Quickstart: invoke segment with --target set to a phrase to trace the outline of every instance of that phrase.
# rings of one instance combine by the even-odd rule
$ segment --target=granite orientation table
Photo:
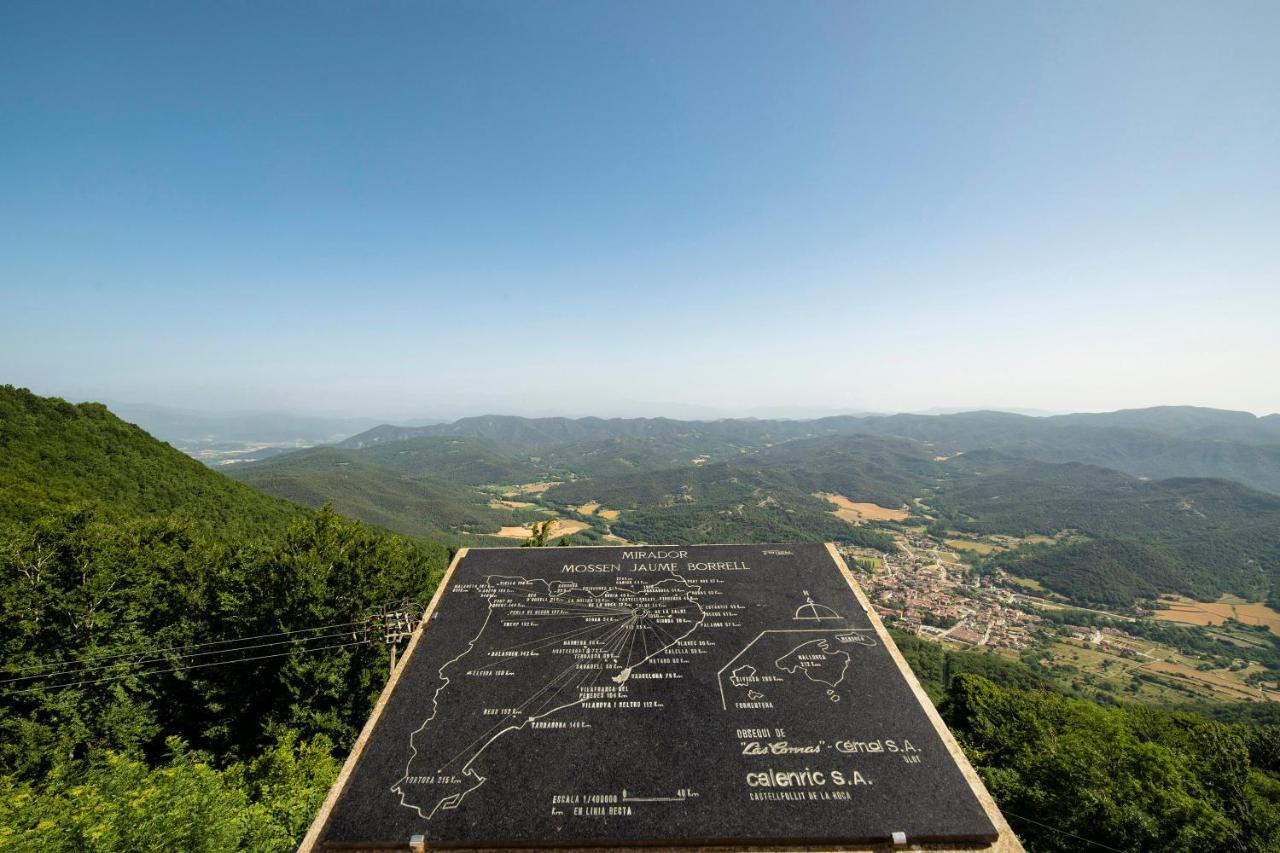
[[[675,849],[874,849],[1021,850],[1020,845],[897,650],[835,547],[828,545],[706,545],[462,549],[451,564],[300,850],[582,848],[653,847]]]

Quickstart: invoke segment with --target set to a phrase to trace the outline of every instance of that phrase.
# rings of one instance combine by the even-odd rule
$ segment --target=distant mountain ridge
[[[1182,476],[1232,479],[1258,489],[1280,494],[1280,414],[1258,417],[1246,412],[1171,406],[1093,414],[1076,414],[1041,417],[985,411],[938,415],[835,416],[806,421],[754,420],[681,421],[663,418],[530,418],[489,415],[422,427],[382,425],[340,442],[339,447],[359,449],[420,438],[446,436],[480,438],[533,452],[550,450],[577,443],[641,440],[698,445],[756,447],[804,438],[860,433],[899,436],[931,444],[942,454],[987,449],[1043,461],[1093,464],[1152,479]]]
[[[678,544],[717,541],[834,541],[892,550],[892,535],[867,519],[898,519],[941,539],[949,535],[1041,538],[1046,543],[1000,556],[1010,570],[1083,601],[1121,605],[1165,591],[1210,598],[1227,591],[1256,598],[1280,592],[1280,495],[1254,486],[1280,486],[1280,445],[1253,442],[1268,436],[1273,420],[1225,411],[1161,409],[1043,419],[994,411],[938,415],[841,416],[804,421],[479,417],[422,428],[379,427],[320,454],[294,453],[238,467],[233,475],[270,492],[314,506],[329,498],[341,510],[398,531],[457,537],[494,536],[501,528],[554,514],[575,524],[575,544],[617,540]],[[838,517],[828,496],[866,508]],[[1212,433],[1216,422],[1230,439]]]

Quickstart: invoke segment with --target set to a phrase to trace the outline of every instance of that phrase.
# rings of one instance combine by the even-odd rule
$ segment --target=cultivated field
[[[509,498],[516,497],[521,495],[540,494],[553,486],[561,484],[558,481],[543,481],[539,482],[527,483],[504,488],[501,496]]]
[[[536,505],[530,502],[502,499],[490,499],[489,507],[495,509],[525,509],[534,507]]]
[[[1053,665],[1066,665],[1076,671],[1075,677],[1087,684],[1107,684],[1114,690],[1140,700],[1154,702],[1184,701],[1189,698],[1236,701],[1280,701],[1280,692],[1261,689],[1245,684],[1245,676],[1259,669],[1256,665],[1237,671],[1220,668],[1201,670],[1196,659],[1182,655],[1169,646],[1144,640],[1117,637],[1109,634],[1103,638],[1105,645],[1101,647],[1087,642],[1061,641],[1053,645],[1050,656]]]
[[[557,519],[553,523],[548,538],[551,539],[566,536],[570,536],[589,527],[587,523],[582,521]],[[507,538],[525,539],[532,535],[531,524],[503,527],[495,534],[489,534]]]
[[[814,496],[824,499],[836,507],[831,513],[844,520],[853,524],[861,524],[868,521],[901,521],[908,517],[908,510],[904,507],[897,509],[885,508],[873,503],[861,502],[855,502],[840,494],[819,492]]]
[[[1165,597],[1161,599],[1162,609],[1155,611],[1156,618],[1164,620],[1205,626],[1221,624],[1232,618],[1244,624],[1264,626],[1274,634],[1280,635],[1280,614],[1261,603],[1245,601],[1233,596],[1225,595],[1214,603],[1199,602],[1183,597]]]

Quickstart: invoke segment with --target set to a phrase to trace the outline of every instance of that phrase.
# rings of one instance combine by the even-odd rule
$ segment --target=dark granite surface
[[[403,843],[421,833],[431,846],[462,846],[883,841],[899,830],[911,841],[993,839],[997,834],[833,561],[822,545],[473,549],[461,560],[321,836],[329,844]]]

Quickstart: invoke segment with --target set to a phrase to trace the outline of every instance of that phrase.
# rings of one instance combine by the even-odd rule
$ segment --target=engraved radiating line
[[[521,615],[535,618],[543,615],[579,613],[583,614],[604,613],[619,613],[628,612],[628,609],[620,605],[601,606],[585,605],[580,605],[569,603],[549,603],[544,606],[533,607],[529,606],[508,608],[511,612]],[[533,611],[546,611],[546,614]]]
[[[653,626],[656,632],[662,635],[662,637],[667,642],[668,646],[672,646],[679,640],[675,638],[655,621],[652,622]]]
[[[525,710],[544,693],[552,691],[551,697],[539,709],[555,699],[563,690],[563,686],[556,687],[558,682],[578,667],[575,662],[558,674],[522,702],[514,706],[523,716]],[[437,772],[442,771],[491,733],[510,719],[515,719],[517,714],[509,713],[480,735],[441,766]],[[623,635],[626,620],[620,620],[620,624],[614,625],[610,632],[597,640],[603,645],[605,653],[611,653],[610,648],[617,638]],[[601,674],[604,670],[604,662],[594,671]]]
[[[534,619],[539,620],[578,619],[589,618],[599,616],[624,616],[630,611],[615,611],[593,610],[588,612],[575,612],[560,614],[539,615],[524,614],[520,615],[514,614],[502,617],[506,619]]]
[[[509,713],[504,715],[493,725],[460,750],[437,769],[439,773],[460,758],[474,746],[499,727],[507,723],[509,719],[514,719],[524,714]],[[571,666],[560,672],[529,697],[519,704],[514,706],[517,711],[521,711],[532,702],[541,694],[553,688],[557,682],[573,671],[577,667]]]
[[[607,631],[626,621],[620,619],[607,623],[597,623],[550,638],[539,638],[520,645],[542,644],[526,650],[535,651],[550,645],[562,644],[574,639],[588,639],[593,632]],[[515,658],[505,657],[476,668],[473,671],[482,671],[509,662]],[[521,647],[517,645],[506,649],[499,649],[493,651],[513,651]]]
[[[508,731],[522,729],[526,724],[542,717],[548,716],[560,710],[580,704],[585,701],[585,697],[580,695],[577,699],[563,704],[542,713],[542,707],[545,707],[549,702],[546,703],[538,709],[538,713],[531,715],[526,719],[516,724],[510,724],[500,731],[495,734],[482,746],[472,754],[471,758],[467,762],[461,769],[462,774],[470,772],[470,766],[484,751],[492,743]],[[558,689],[551,699],[553,700],[560,692]],[[531,699],[522,705],[517,707],[525,707]],[[618,630],[619,634],[622,635],[622,625]],[[570,668],[570,670],[575,669],[576,665]],[[435,808],[431,813],[434,814]],[[439,808],[439,802],[436,807]],[[481,784],[484,782],[482,778]],[[420,809],[418,814],[421,814]]]
[[[493,650],[496,652],[517,650],[524,646],[536,643],[542,644],[525,650],[534,651],[547,647],[563,643],[576,638],[581,639],[588,637],[592,632],[608,630],[624,622],[620,619],[612,622],[594,624],[550,638],[541,638],[522,644],[504,649]],[[503,657],[484,665],[474,668],[469,671],[484,671],[496,666],[503,665],[519,658]]]
[[[543,715],[544,709],[559,698],[562,693],[572,690],[578,692],[578,698],[574,704],[586,700],[581,694],[581,688],[588,678],[600,670],[586,670],[578,670],[582,675],[575,683],[571,677],[569,684],[565,685],[562,689],[558,689],[547,698],[535,709],[528,712],[530,722]]]
[[[636,632],[635,626],[639,621],[638,617],[633,617],[632,621],[629,626],[628,637],[628,641],[626,644],[626,664],[623,669],[630,669],[630,663]]]
[[[507,647],[491,650],[495,652],[517,650],[528,646],[532,646],[549,641],[553,643],[571,638],[575,634],[587,632],[603,627],[607,627],[624,620],[621,616],[616,619],[605,622],[597,622],[581,627],[549,635],[544,635],[534,639]]]

